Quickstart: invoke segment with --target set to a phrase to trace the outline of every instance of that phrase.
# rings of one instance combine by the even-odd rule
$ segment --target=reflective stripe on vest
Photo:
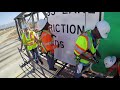
[[[90,44],[92,44],[90,38],[89,38],[87,33],[83,33],[81,36],[85,37],[88,43],[87,46],[88,46],[87,50],[91,48],[92,45]]]
[[[80,51],[79,53],[75,48],[74,52],[78,57],[80,55]]]
[[[80,55],[80,53],[83,53],[84,55],[87,56],[88,58],[91,57],[91,55],[90,56],[87,55],[88,53],[85,51],[88,50],[91,47],[90,39],[88,37],[86,33],[84,33],[80,36],[81,37],[85,38],[86,39],[87,47],[86,47],[86,50],[83,49],[83,48],[80,47],[79,45],[79,42],[78,43],[76,43],[76,45],[75,45],[75,50],[74,50],[77,55]],[[85,53],[83,53],[84,51]],[[79,38],[79,37],[78,38]],[[81,41],[80,41],[81,42]],[[86,53],[87,53],[87,54]]]
[[[54,44],[53,40],[52,42],[44,43],[43,43],[45,46]]]
[[[47,51],[44,45],[43,44],[42,42],[41,45],[45,53],[47,53]],[[43,51],[42,50],[42,52],[43,52]]]
[[[78,54],[80,55],[84,50],[85,53],[85,50],[80,47],[76,44],[74,49],[76,49],[74,51]]]
[[[84,59],[80,59],[80,63],[81,62],[84,64],[89,64],[90,62],[89,61]]]
[[[87,43],[87,49],[84,51],[84,49],[81,49],[81,47],[79,46],[79,42],[78,43],[76,42],[75,49],[74,49],[74,52],[76,55],[80,55],[82,51],[84,56],[86,56],[87,58],[92,58],[92,54],[94,54],[96,52],[96,50],[93,45],[92,39],[90,35],[91,32],[83,33],[83,34],[81,34],[81,36],[79,36],[78,39],[79,37],[84,37],[86,39],[87,42],[86,43]],[[87,64],[90,62],[84,59],[80,59],[80,62],[82,62],[82,63]],[[88,50],[89,49],[92,52],[92,54],[91,53],[86,52],[86,50]],[[81,41],[80,41],[81,42]],[[85,52],[85,53],[84,53]]]

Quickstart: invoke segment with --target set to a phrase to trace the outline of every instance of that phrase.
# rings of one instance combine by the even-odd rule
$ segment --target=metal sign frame
[[[28,14],[24,14],[27,12],[23,12],[21,13],[16,17],[14,18],[16,25],[17,32],[19,37],[19,40],[21,40],[21,34],[20,29],[22,29],[21,24],[21,22],[20,21],[31,15],[32,19],[33,28],[34,26],[35,28],[34,24],[35,26],[34,15],[37,14],[37,20],[39,20],[39,16],[38,13],[40,12],[31,12]],[[58,71],[56,75],[52,73],[48,70],[45,70],[52,74],[54,78],[59,78],[59,74],[65,69],[63,68],[69,67],[67,65],[69,64],[62,61],[64,64],[62,64],[58,62],[57,61],[56,59],[56,63],[63,66],[59,72]],[[19,52],[24,62],[24,64],[25,64],[27,60],[24,60],[26,59],[22,56],[21,52]],[[41,12],[44,14],[45,18],[47,18],[47,16],[46,12]],[[102,13],[101,11],[100,13],[99,20],[101,20],[101,19],[102,15],[101,17]],[[29,56],[29,52],[28,51],[26,56]],[[45,68],[43,67],[42,66],[38,64],[39,66],[40,67]],[[29,64],[28,62],[25,66]],[[32,66],[31,63],[30,65]],[[27,67],[26,69],[28,70]],[[27,50],[26,49],[26,51],[27,51]],[[41,55],[42,55],[42,54],[41,53]],[[21,66],[21,68],[22,68],[22,67]],[[43,73],[44,73],[44,72],[43,71]]]

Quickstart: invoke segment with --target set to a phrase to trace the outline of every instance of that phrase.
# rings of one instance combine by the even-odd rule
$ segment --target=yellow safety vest
[[[27,46],[27,50],[29,51],[36,48],[38,45],[35,41],[35,36],[34,38],[35,32],[33,31],[29,31],[28,38],[26,37],[25,33],[22,33],[22,40],[23,44]]]
[[[75,55],[79,56],[82,53],[85,56],[89,58],[92,58],[93,56],[91,55],[94,54],[96,52],[96,48],[94,47],[92,38],[90,34],[91,34],[91,31],[87,31],[86,33],[81,34],[77,39],[76,41],[75,49],[74,50]],[[84,64],[89,64],[89,61],[84,59],[80,59],[80,62],[84,63]],[[91,53],[87,52],[87,50],[91,51]],[[92,53],[92,54],[91,54]]]

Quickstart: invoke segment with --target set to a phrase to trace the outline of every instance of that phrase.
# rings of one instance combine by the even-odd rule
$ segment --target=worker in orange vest
[[[40,20],[39,20],[38,24],[39,30],[41,30],[42,31],[40,36],[40,40],[41,52],[46,54],[47,61],[49,66],[49,70],[51,70],[56,71],[57,69],[53,66],[55,65],[54,56],[54,49],[58,47],[55,45],[54,44],[53,34],[51,33],[49,28],[50,24],[48,23],[46,19],[42,19]]]

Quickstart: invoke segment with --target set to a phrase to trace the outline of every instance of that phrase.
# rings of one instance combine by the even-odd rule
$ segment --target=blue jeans
[[[32,55],[34,60],[39,60],[37,59],[41,60],[41,59],[38,53],[38,49],[36,48],[29,51],[33,54]]]
[[[47,54],[46,56],[49,68],[49,69],[53,69],[55,64],[54,58],[54,54],[51,54],[52,57],[51,57]]]
[[[75,78],[79,78],[82,77],[82,73],[77,73],[78,66],[77,64],[75,68],[75,72],[74,76]],[[83,64],[83,68],[82,71],[87,67],[90,65],[88,64],[80,63]]]

